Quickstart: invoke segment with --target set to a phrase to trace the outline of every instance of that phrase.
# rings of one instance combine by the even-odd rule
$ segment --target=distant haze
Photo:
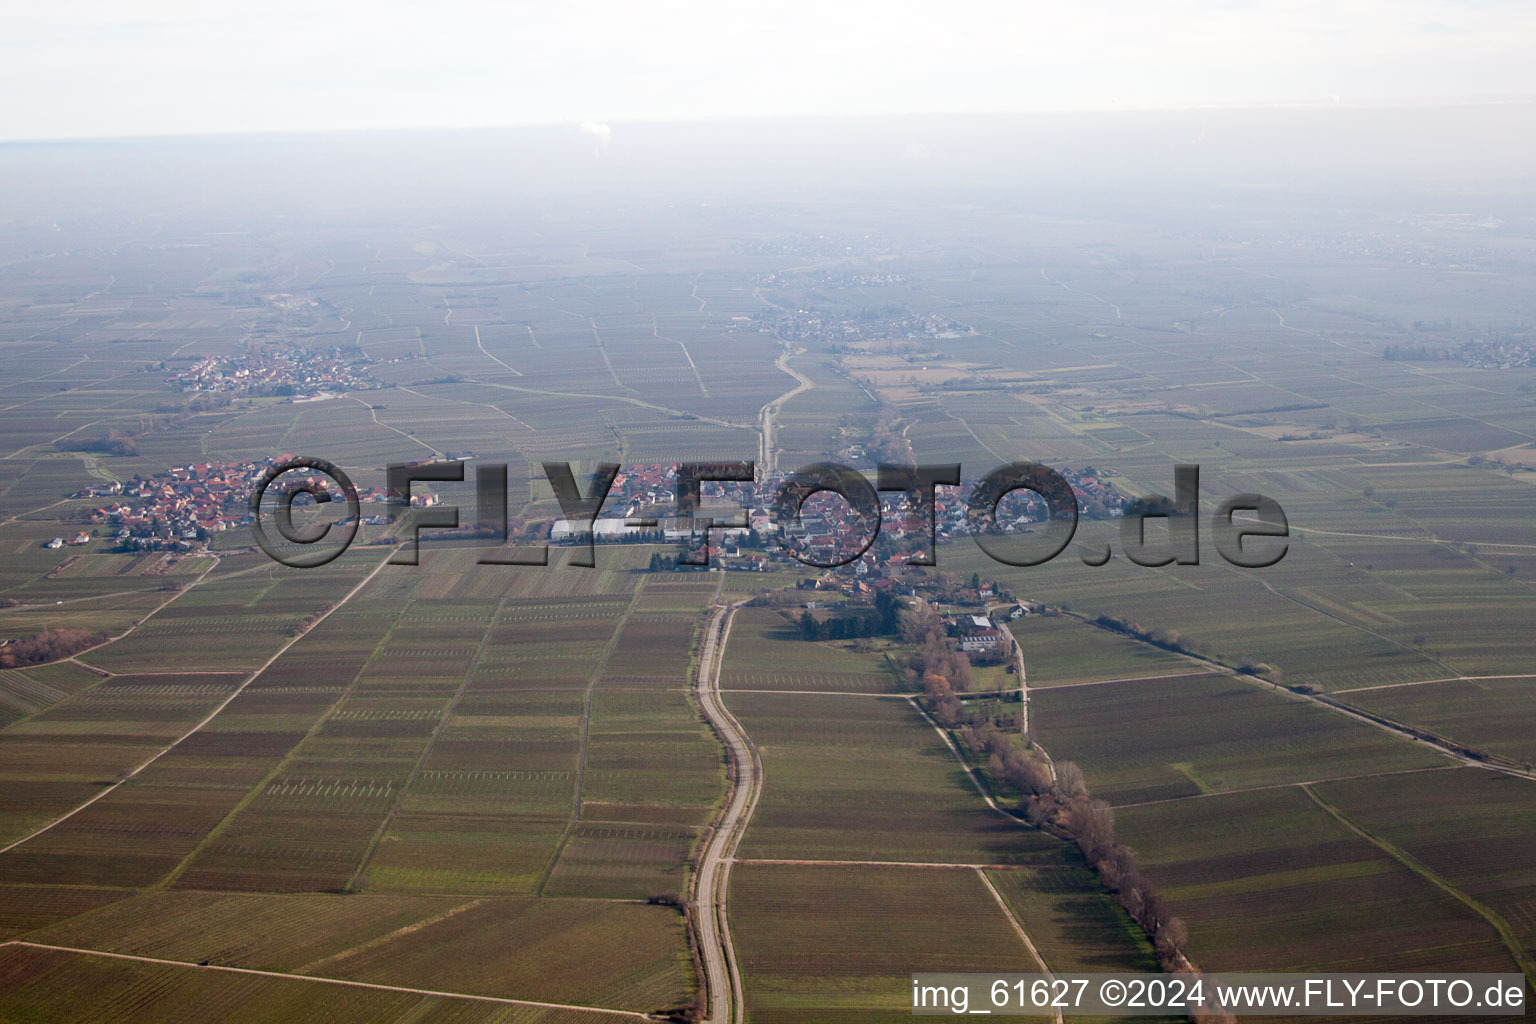
[[[1477,215],[1480,190],[1497,189],[1505,206],[1527,195],[1536,167],[1536,145],[1526,127],[1536,122],[1536,104],[1508,104],[1418,109],[1299,109],[780,119],[672,124],[600,124],[515,128],[0,144],[0,222],[15,224],[89,220],[95,209],[135,218],[171,209],[377,219],[392,223],[505,210],[537,211],[548,203],[610,209],[628,204],[663,219],[670,204],[878,201],[893,224],[906,218],[905,197],[956,204],[1008,202],[1024,210],[1072,209],[1074,217],[1137,219],[1149,210],[1212,209],[1226,191],[1370,203],[1413,197],[1427,212],[1444,209],[1436,197],[1455,197],[1458,210]]]
[[[783,2],[757,6],[688,0],[538,4],[464,0],[319,5],[283,0],[253,8],[169,0],[65,0],[11,7],[0,42],[0,140],[528,124],[613,125],[639,121],[714,120],[816,115],[1112,110],[1288,104],[1345,106],[1536,97],[1536,9],[1525,3],[1434,0],[1253,0],[1249,2],[1097,0],[1081,3]]]

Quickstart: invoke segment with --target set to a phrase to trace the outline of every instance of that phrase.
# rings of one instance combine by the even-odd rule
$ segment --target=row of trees
[[[915,645],[904,664],[904,673],[910,685],[921,682],[931,712],[944,726],[953,726],[963,717],[964,707],[957,693],[968,690],[972,680],[971,662],[969,658],[946,633],[942,618],[935,607],[922,600],[915,600],[901,609],[898,615],[898,632],[903,641]]]
[[[0,669],[12,669],[47,663],[67,658],[85,649],[106,642],[107,634],[80,628],[66,628],[42,633],[33,637],[14,641],[0,648]]]
[[[128,431],[115,428],[109,428],[105,437],[79,439],[68,443],[67,449],[72,451],[97,452],[120,456],[129,456],[138,455],[139,451],[134,435]]]
[[[986,754],[990,777],[1021,793],[1019,805],[1028,820],[1072,840],[1103,884],[1151,939],[1163,969],[1176,972],[1191,969],[1184,951],[1188,936],[1184,923],[1168,911],[1152,884],[1137,869],[1134,852],[1116,840],[1113,810],[1107,803],[1090,796],[1081,770],[1071,762],[1062,762],[1053,769],[1018,748],[1012,738],[989,721],[977,726],[961,726],[960,737],[971,750]]]
[[[883,400],[878,404],[876,421],[866,451],[873,461],[899,465],[913,465],[915,461],[912,447],[903,428],[899,414],[893,405]]]
[[[1172,652],[1199,655],[1199,651],[1195,646],[1185,640],[1178,631],[1144,627],[1138,624],[1106,614],[1100,614],[1095,621],[1099,626],[1137,639]]]
[[[1172,652],[1189,655],[1228,664],[1227,656],[1219,652],[1210,653],[1183,637],[1178,631],[1159,628],[1150,628],[1102,613],[1094,620],[1099,626],[1134,638]],[[1278,682],[1283,676],[1281,669],[1248,656],[1236,659],[1236,669],[1247,675],[1264,677],[1273,682]],[[1423,640],[1422,635],[1415,640]]]
[[[902,612],[901,600],[886,592],[877,592],[872,605],[854,607],[843,609],[824,619],[818,619],[809,609],[803,612],[798,622],[802,637],[807,640],[817,641],[864,638],[897,633]]]
[[[881,618],[873,608],[859,608],[820,620],[809,610],[803,612],[798,624],[803,639],[814,641],[849,639],[872,637],[887,632],[882,626]]]

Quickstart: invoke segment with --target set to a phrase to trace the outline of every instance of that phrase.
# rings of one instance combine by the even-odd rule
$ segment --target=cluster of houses
[[[1480,342],[1462,346],[1461,355],[1467,366],[1471,368],[1503,370],[1536,366],[1536,345],[1525,343]]]
[[[90,487],[73,498],[114,498],[118,499],[95,507],[86,515],[90,522],[116,528],[116,539],[123,548],[148,550],[165,548],[184,550],[206,542],[208,534],[234,528],[250,519],[245,505],[266,464],[247,461],[197,463],[173,468],[148,478],[136,476],[125,484],[115,481]]]
[[[249,497],[269,466],[292,458],[283,455],[263,461],[210,461],[177,466],[148,478],[137,475],[125,484],[115,480],[92,486],[71,496],[76,499],[116,499],[93,507],[86,515],[89,522],[113,528],[119,547],[137,550],[187,550],[205,544],[211,534],[233,529],[250,522]],[[362,501],[383,502],[388,495],[378,487],[359,494]],[[321,491],[328,486],[328,478],[319,473],[304,481]],[[435,495],[417,495],[412,504],[423,505],[435,502]],[[301,479],[284,475],[283,483],[296,486]]]
[[[363,369],[368,359],[360,349],[331,348],[320,350],[254,347],[231,358],[204,357],[190,367],[169,377],[167,382],[185,392],[229,392],[241,394],[291,398],[294,402],[311,401],[337,396],[349,391],[377,388],[385,385]]]
[[[768,312],[757,314],[752,321],[759,333],[771,334],[784,341],[810,341],[827,344],[896,340],[947,339],[961,337],[974,333],[969,326],[937,313],[902,313],[867,316],[839,316],[804,310],[791,312]]]
[[[1461,361],[1469,368],[1503,370],[1536,367],[1536,345],[1526,341],[1473,340],[1448,344],[1396,344],[1388,346],[1383,353],[1384,358],[1390,361],[1430,362],[1435,361]]]
[[[856,550],[866,531],[857,514],[847,503],[820,493],[808,501],[803,511],[799,543],[819,561],[831,561],[841,551]],[[1078,470],[1068,469],[1060,471],[1073,489],[1080,509],[1087,515],[1102,514],[1113,517],[1122,516],[1129,502],[1093,466]],[[975,481],[963,481],[959,488],[937,488],[934,495],[934,536],[943,541],[971,535],[967,500]],[[1014,533],[1046,520],[1048,514],[1044,500],[1031,491],[1019,491],[998,511],[997,526],[1002,533]],[[882,531],[917,539],[927,537],[928,523],[920,510],[901,499],[885,509]]]
[[[891,272],[865,272],[855,271],[835,272],[819,269],[805,272],[779,270],[760,273],[754,276],[753,283],[761,287],[776,287],[783,285],[820,289],[837,289],[883,287],[905,284],[907,278],[903,274]]]
[[[600,516],[591,526],[590,533],[597,542],[703,542],[687,520],[675,518],[678,467],[673,464],[629,465],[616,475]],[[780,542],[778,523],[766,505],[778,487],[772,480],[758,483],[705,481],[700,484],[702,516],[717,507],[737,525],[711,529],[712,558],[727,568],[765,570],[771,563],[791,561]],[[816,564],[832,564],[864,546],[869,527],[847,502],[821,491],[806,502],[788,540],[798,552]],[[1086,514],[1122,515],[1128,502],[1093,466],[1062,471]],[[960,488],[938,488],[934,501],[934,535],[940,540],[970,536],[966,499],[975,481],[966,481]],[[884,505],[881,532],[885,538],[908,538],[912,544],[926,545],[929,525],[923,512],[892,494]],[[1031,491],[1018,491],[1018,500],[999,510],[998,528],[1005,533],[1016,532],[1048,518],[1044,502]],[[903,567],[911,554],[872,550],[851,565],[854,578],[880,579],[883,568],[882,560]],[[549,536],[552,543],[586,541],[588,524],[562,519],[552,523]],[[655,526],[629,525],[634,520],[654,520]]]

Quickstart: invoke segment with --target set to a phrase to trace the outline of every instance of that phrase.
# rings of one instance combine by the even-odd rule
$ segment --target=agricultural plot
[[[221,1020],[250,1024],[320,1017],[338,1024],[358,1024],[404,1018],[431,1024],[474,1024],[493,1021],[520,1024],[619,1024],[632,1018],[588,1012],[510,1006],[418,994],[364,989],[304,979],[245,975],[201,969],[196,965],[147,964],[75,953],[16,946],[0,947],[0,1014],[30,1013],[46,1019],[80,1019],[87,1014],[103,1014],[118,1022],[197,1022],[215,1013]]]
[[[468,678],[479,639],[489,628],[490,616],[460,623],[448,615],[434,626],[450,635],[440,640],[431,624],[401,614],[385,632],[367,661],[339,694],[332,691],[304,704],[313,716],[302,739],[271,768],[261,786],[242,801],[187,861],[175,882],[180,886],[286,892],[347,887],[431,745],[449,702]],[[457,669],[459,678],[448,675],[425,677],[401,669],[415,658],[446,674]]]
[[[740,962],[750,1020],[766,1024],[899,1021],[911,1018],[911,974],[915,972],[1033,972],[1039,968],[976,872],[966,869],[740,864],[732,870],[730,924]]]
[[[491,893],[534,893],[547,872],[572,809],[579,770],[581,693],[569,690],[504,690],[486,683],[474,676],[398,803],[398,810],[363,871],[365,886],[380,890]]]
[[[1155,647],[1094,627],[1069,616],[1031,616],[1009,624],[1024,659],[1031,689],[1074,683],[1187,674],[1196,668],[1189,660]]]
[[[853,695],[731,693],[725,701],[761,751],[765,780],[763,794],[739,852],[743,858],[771,858],[1015,864],[1061,864],[1067,856],[1065,845],[1033,829],[1023,827],[987,808],[940,736],[904,699]],[[892,820],[902,821],[899,831],[889,827]]]
[[[1155,954],[1144,933],[1084,866],[988,871],[988,876],[1053,973],[1135,972],[1156,973],[1159,969]]]
[[[1172,910],[1189,924],[1191,958],[1207,971],[1508,971],[1516,969],[1493,929],[1476,914],[1337,822],[1296,786],[1116,810],[1118,837],[1136,851],[1139,865]]]
[[[1478,750],[1507,757],[1528,764],[1536,760],[1536,737],[1529,725],[1536,717],[1536,675],[1487,679],[1453,679],[1419,685],[1397,686],[1342,693],[1338,699],[1393,720],[1422,728]]]
[[[325,976],[357,980],[651,1012],[680,1006],[692,998],[693,970],[687,955],[681,915],[673,908],[597,900],[495,900],[480,901],[457,913],[359,947],[314,969]]]
[[[61,662],[26,670],[0,670],[0,729],[44,710],[101,681],[103,677],[71,662]]]
[[[1304,700],[1223,674],[1117,682],[1102,685],[1041,690],[1031,695],[1031,730],[1055,758],[1079,763],[1095,796],[1117,805],[1195,796],[1247,788],[1446,765],[1446,757],[1422,746]]]
[[[0,943],[101,908],[132,895],[131,891],[112,888],[91,888],[71,884],[57,886],[11,885],[0,887]]]
[[[800,692],[839,692],[873,694],[893,694],[906,692],[906,687],[893,671],[861,672],[773,671],[732,670],[722,674],[722,682],[726,690],[756,690]],[[836,650],[832,645],[816,645]]]
[[[967,541],[942,547],[938,557],[960,575],[974,571],[995,576],[1008,588],[1031,599],[1059,604],[1089,618],[1104,614],[1176,635],[1200,652],[1235,667],[1246,661],[1271,665],[1287,683],[1303,683],[1325,689],[1348,688],[1442,677],[1452,673],[1430,653],[1413,647],[1414,630],[1374,611],[1349,617],[1307,595],[1265,588],[1269,576],[1241,573],[1228,566],[1212,564],[1209,552],[1199,567],[1140,568],[1119,557],[1096,569],[1065,556],[1030,570],[1011,569],[991,561]],[[1297,559],[1297,568],[1311,592],[1330,591],[1329,580]],[[1348,582],[1368,582],[1362,571],[1341,565]],[[1102,540],[1117,547],[1118,535],[1107,531]]]
[[[265,570],[265,577],[208,578],[165,606],[126,637],[80,658],[87,664],[114,672],[150,672],[169,669],[188,671],[251,671],[270,656],[325,604],[337,600],[362,578],[362,562],[347,558],[320,574],[297,576]],[[217,645],[198,641],[212,636],[220,637]]]
[[[1502,920],[1517,945],[1531,961],[1536,950],[1536,791],[1529,781],[1474,768],[1465,768],[1422,775],[1385,777],[1329,783],[1313,787],[1319,797],[1343,813],[1354,824],[1405,853]]]
[[[237,676],[192,676],[176,677],[119,677],[70,697],[0,732],[0,792],[4,793],[0,823],[8,839],[17,839],[94,795],[152,757],[224,699],[239,681]],[[0,865],[8,855],[0,854]]]
[[[567,825],[566,819],[523,817],[502,813],[435,813],[402,810],[395,816],[356,883],[372,892],[459,893],[469,895],[533,895],[547,874]]]
[[[317,973],[331,957],[378,941],[403,929],[447,915],[471,905],[462,898],[427,896],[307,894],[280,895],[174,891],[156,891],[132,896],[87,917],[62,923],[32,935],[37,942],[171,960],[288,972]],[[186,927],[192,919],[198,927]]]
[[[110,635],[120,634],[162,605],[176,598],[176,593],[214,565],[206,557],[186,558],[175,561],[153,559],[148,572],[125,576],[90,576],[94,560],[113,556],[93,554],[67,555],[61,559],[54,553],[54,564],[46,573],[10,590],[7,595],[20,605],[0,613],[0,622],[8,633],[22,635],[40,633],[48,629],[81,628]]]
[[[593,697],[582,788],[582,817],[618,821],[677,821],[701,824],[723,793],[725,779],[720,746],[691,704],[687,694],[679,689],[661,690],[611,687],[602,681]]]
[[[738,611],[733,622],[721,675],[722,689],[823,690],[876,693],[900,691],[905,687],[882,650],[857,651],[852,643],[804,641],[786,614],[770,608],[746,607]]]
[[[689,861],[698,837],[697,829],[672,825],[582,820],[577,823],[562,849],[543,891],[547,895],[639,900],[656,895],[679,896],[686,888]]]
[[[227,786],[169,786],[136,778],[25,844],[0,855],[0,883],[149,886],[168,874],[234,806],[241,796],[241,790]]]
[[[650,576],[646,581],[637,604],[637,610],[643,613],[684,613],[701,615],[710,604],[719,586],[718,580],[712,579],[700,581],[685,574],[674,577],[659,575]]]
[[[262,791],[187,870],[178,885],[233,887],[237,877],[260,889],[340,886],[356,871],[355,884],[377,892],[535,893],[548,875],[557,848],[568,854],[552,884],[570,891],[617,890],[626,897],[645,896],[655,887],[679,889],[691,832],[655,845],[662,860],[637,870],[622,859],[639,845],[609,843],[596,822],[561,847],[581,770],[583,696],[603,643],[623,620],[628,601],[548,596],[502,602],[500,613],[488,616],[486,604],[452,597],[419,599],[398,616],[351,689]],[[719,754],[679,691],[659,713],[652,701],[626,699],[622,690],[599,698],[600,712],[590,738],[586,776],[598,815],[623,820],[699,820],[707,813],[721,786]],[[292,863],[291,880],[255,873],[258,863]],[[453,714],[443,721],[442,709],[457,690]],[[685,625],[691,635],[694,620],[664,619],[660,623]],[[293,851],[279,856],[272,843]],[[681,712],[683,729],[670,720]]]

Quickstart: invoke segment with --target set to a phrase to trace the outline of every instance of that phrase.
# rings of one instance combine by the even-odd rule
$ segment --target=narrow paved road
[[[734,855],[758,801],[762,786],[761,764],[742,727],[720,700],[719,675],[732,620],[742,601],[726,606],[717,606],[711,611],[700,655],[695,691],[702,711],[725,745],[733,774],[733,786],[729,803],[708,841],[696,875],[695,904],[700,949],[706,972],[708,1005],[703,1020],[708,1024],[740,1024],[745,1020],[740,974],[730,938],[725,899]]]
[[[776,471],[777,454],[773,439],[774,421],[786,401],[814,387],[814,383],[807,377],[788,366],[788,359],[803,350],[787,349],[775,360],[775,366],[798,381],[796,386],[762,407],[760,414],[761,454],[761,479],[766,479]]]

